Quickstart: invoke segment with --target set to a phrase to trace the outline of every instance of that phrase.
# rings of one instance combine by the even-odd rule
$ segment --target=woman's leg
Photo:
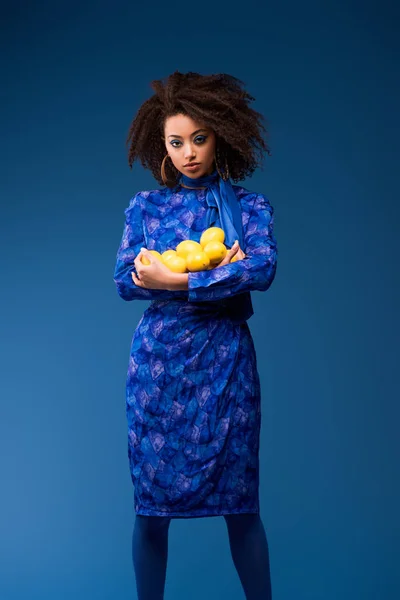
[[[232,557],[246,596],[246,600],[271,600],[272,596],[270,572],[269,553],[267,539],[263,524],[259,514],[240,514],[238,515],[224,515],[227,526]]]
[[[132,552],[136,581],[138,600],[163,600],[164,596],[168,551],[168,533],[171,518],[167,517],[146,516],[136,515],[132,539]]]

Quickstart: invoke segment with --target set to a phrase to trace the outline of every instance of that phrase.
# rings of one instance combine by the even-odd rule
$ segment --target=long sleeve
[[[140,203],[140,191],[130,201],[128,208],[125,211],[125,223],[121,241],[117,253],[115,269],[113,278],[116,285],[119,296],[126,301],[137,300],[150,300],[159,299],[163,300],[181,298],[185,295],[185,292],[142,288],[135,285],[132,279],[131,272],[134,271],[137,275],[134,263],[135,258],[140,252],[140,248],[145,246],[145,242],[143,230],[143,220],[142,211]]]
[[[274,210],[269,201],[264,195],[258,193],[250,209],[247,224],[244,223],[244,252],[247,258],[207,271],[191,272],[188,276],[188,300],[193,302],[214,301],[225,299],[234,295],[255,290],[266,291],[274,280],[277,264],[277,244],[273,231],[274,219],[273,215]]]

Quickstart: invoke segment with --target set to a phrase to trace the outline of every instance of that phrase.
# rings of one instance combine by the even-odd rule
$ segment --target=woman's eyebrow
[[[206,129],[202,128],[197,130],[191,134],[193,136],[199,132],[202,131],[207,131]],[[166,137],[172,137],[170,136],[182,139],[182,137],[176,134],[171,134]]]

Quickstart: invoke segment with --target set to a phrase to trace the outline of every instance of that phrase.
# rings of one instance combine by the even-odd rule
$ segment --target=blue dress
[[[122,238],[117,254],[114,279],[119,294],[125,301],[146,300],[151,301],[133,333],[126,382],[126,411],[128,430],[128,456],[134,491],[134,506],[137,515],[180,517],[199,517],[259,512],[259,443],[261,419],[260,386],[255,349],[247,321],[238,322],[230,308],[252,290],[267,291],[275,277],[277,258],[277,246],[273,231],[273,208],[266,197],[237,185],[232,185],[241,207],[246,259],[207,271],[189,272],[188,290],[174,291],[145,289],[134,285],[130,272],[135,271],[133,262],[142,247],[160,252],[175,248],[184,239],[198,240],[207,226],[206,190],[177,187],[138,192],[131,200],[127,209]]]

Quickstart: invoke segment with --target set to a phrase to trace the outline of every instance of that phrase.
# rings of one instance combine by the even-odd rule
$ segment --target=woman
[[[253,313],[250,291],[269,289],[276,272],[277,248],[273,230],[273,209],[266,196],[229,183],[251,175],[258,165],[254,152],[270,151],[261,134],[261,115],[247,105],[251,98],[237,78],[225,74],[207,75],[175,72],[164,81],[158,80],[151,83],[155,94],[143,103],[132,122],[128,136],[130,167],[137,158],[144,167],[150,169],[163,188],[137,192],[125,211],[126,219],[113,279],[123,300],[151,300],[134,332],[126,383],[126,409],[128,424],[128,453],[135,494],[136,517],[133,534],[133,559],[139,600],[162,599],[164,591],[168,550],[168,531],[171,518],[225,516],[232,555],[247,600],[271,599],[268,544],[259,512],[259,482],[260,384],[253,341],[247,322]],[[208,270],[174,273],[149,251],[175,249],[181,241],[190,239],[199,242],[202,233],[212,226],[224,229],[228,252],[222,261]]]

